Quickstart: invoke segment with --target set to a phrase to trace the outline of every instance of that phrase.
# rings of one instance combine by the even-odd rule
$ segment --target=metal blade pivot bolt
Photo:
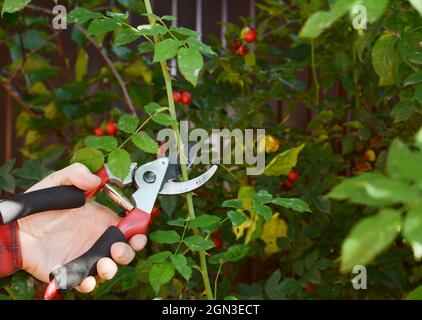
[[[156,179],[156,175],[155,173],[151,171],[148,171],[144,173],[143,178],[145,182],[151,184],[151,183],[155,183]]]

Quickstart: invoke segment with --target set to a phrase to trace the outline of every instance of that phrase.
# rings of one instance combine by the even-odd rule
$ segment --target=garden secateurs
[[[46,211],[76,208],[84,205],[87,198],[91,198],[102,189],[125,211],[124,217],[117,226],[112,226],[107,229],[91,248],[78,258],[52,271],[50,275],[50,283],[45,292],[44,298],[50,300],[78,286],[85,278],[96,274],[96,264],[102,258],[111,256],[110,250],[112,245],[117,242],[127,242],[133,235],[146,233],[151,221],[151,213],[158,195],[176,195],[190,192],[204,185],[213,175],[218,167],[214,165],[203,174],[191,180],[180,182],[174,180],[181,175],[180,165],[168,157],[165,156],[139,166],[135,163],[131,164],[129,174],[122,180],[113,175],[106,164],[95,174],[101,178],[101,184],[94,190],[85,192],[73,186],[59,186],[18,195],[9,200],[0,203],[0,224],[6,224],[32,214]],[[135,191],[129,199],[122,191],[122,187],[134,187]]]

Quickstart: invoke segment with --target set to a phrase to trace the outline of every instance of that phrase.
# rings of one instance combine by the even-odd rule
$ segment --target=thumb
[[[51,174],[41,181],[32,187],[28,191],[33,191],[46,188],[64,185],[72,185],[82,190],[87,191],[95,188],[101,183],[101,179],[97,176],[91,173],[89,169],[84,165],[80,163],[75,163],[61,170],[55,172]]]

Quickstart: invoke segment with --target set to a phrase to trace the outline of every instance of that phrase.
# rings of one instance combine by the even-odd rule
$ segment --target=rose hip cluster
[[[116,123],[112,121],[109,121],[105,127],[106,128],[102,128],[105,126],[99,126],[94,129],[94,134],[97,136],[105,136],[106,134],[106,133],[111,136],[116,136],[118,132],[118,129]]]
[[[289,173],[288,178],[288,179],[283,180],[283,186],[287,188],[287,189],[291,189],[293,187],[293,183],[299,178],[299,173],[297,171],[293,171],[293,170]]]
[[[250,44],[256,42],[258,34],[258,32],[256,28],[251,29],[247,27],[243,29],[241,33],[240,40],[235,40],[232,44],[231,49],[236,52],[239,56],[244,56],[248,54],[249,50],[248,44]]]
[[[179,103],[187,107],[188,106],[190,105],[192,101],[192,97],[190,93],[191,92],[185,91],[180,92],[176,91],[173,92],[173,98],[175,103]]]

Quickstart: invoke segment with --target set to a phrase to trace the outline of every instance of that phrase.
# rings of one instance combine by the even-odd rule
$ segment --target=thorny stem
[[[313,77],[314,82],[315,86],[316,93],[315,94],[315,104],[318,105],[319,105],[320,101],[320,86],[317,73],[316,66],[315,48],[315,44],[314,40],[311,40],[311,62]]]
[[[170,115],[174,121],[172,128],[175,134],[178,148],[181,159],[181,163],[182,177],[185,181],[189,179],[188,176],[185,158],[183,160],[184,153],[179,151],[185,149],[180,140],[180,135],[173,95],[172,83],[166,61],[160,62],[166,86]],[[200,262],[200,269],[204,285],[207,298],[210,300],[214,299],[210,283],[205,254],[204,250],[203,252],[199,252]],[[192,193],[186,193],[186,199],[189,215],[192,220],[195,219],[195,211],[193,202]],[[150,0],[145,0],[145,4],[147,13],[151,14],[153,13]],[[198,228],[192,228],[194,235],[199,235],[199,231]],[[151,25],[155,25],[156,21],[150,17],[148,17]],[[160,40],[155,36],[153,41],[157,42]]]

